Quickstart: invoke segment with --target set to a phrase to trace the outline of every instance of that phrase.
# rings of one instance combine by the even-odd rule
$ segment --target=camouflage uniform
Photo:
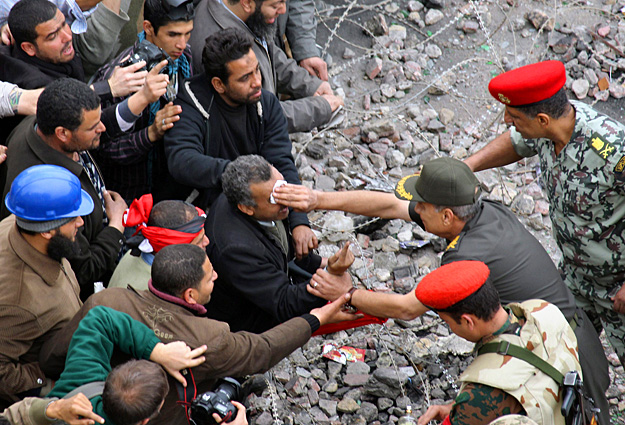
[[[538,425],[537,423],[526,416],[520,415],[507,415],[499,418],[494,421],[490,422],[489,425]]]
[[[614,312],[610,292],[617,289],[625,279],[625,262],[622,255],[625,245],[625,126],[603,115],[581,102],[571,101],[576,112],[574,132],[570,140],[556,157],[553,142],[547,139],[525,139],[513,128],[510,134],[515,151],[520,155],[526,157],[538,154],[550,207],[550,215],[556,239],[562,251],[563,256],[560,266],[565,281],[575,296],[578,306],[585,310],[600,332],[602,326],[623,364],[625,364],[625,315]]]
[[[466,383],[477,383],[490,386],[504,391],[515,398],[523,407],[527,416],[541,425],[564,425],[564,418],[560,412],[561,401],[559,384],[550,377],[526,361],[512,356],[495,353],[488,353],[477,356],[458,379],[463,383],[450,416],[451,423],[456,425],[455,416],[459,399],[470,398],[466,395]],[[544,360],[563,374],[573,370],[581,371],[577,351],[577,341],[572,329],[557,307],[542,300],[531,300],[520,303],[513,303],[508,306],[510,312],[508,322],[486,343],[504,341],[526,348]],[[499,407],[491,399],[483,397],[481,409],[474,409],[478,413]],[[483,342],[476,344],[476,351],[480,348]],[[475,415],[469,415],[465,413],[464,417],[471,417],[475,420]]]

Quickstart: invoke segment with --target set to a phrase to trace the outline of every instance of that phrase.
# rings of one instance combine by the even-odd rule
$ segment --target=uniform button
[[[37,384],[43,384],[43,380],[40,378],[37,379]]]

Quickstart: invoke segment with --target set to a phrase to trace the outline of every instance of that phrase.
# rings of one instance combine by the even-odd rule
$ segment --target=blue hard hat
[[[65,168],[54,165],[37,165],[28,168],[19,174],[12,183],[11,188],[5,199],[5,205],[11,213],[22,219],[32,221],[49,221],[88,215],[93,211],[94,205],[93,201],[89,194],[81,188],[81,184],[79,178]]]

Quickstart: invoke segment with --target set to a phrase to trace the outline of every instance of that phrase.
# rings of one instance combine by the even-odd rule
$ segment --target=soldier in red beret
[[[416,288],[415,294],[419,301],[438,313],[455,334],[476,344],[474,352],[476,358],[458,378],[462,384],[454,403],[446,405],[432,405],[418,421],[418,425],[425,425],[432,420],[443,421],[443,425],[471,425],[484,424],[508,414],[523,414],[542,425],[564,423],[564,419],[561,413],[562,397],[557,382],[542,370],[516,355],[515,349],[508,348],[505,353],[498,349],[490,350],[502,344],[520,349],[525,355],[534,355],[546,361],[563,375],[571,371],[580,371],[577,350],[577,341],[572,329],[557,307],[542,300],[531,300],[502,307],[497,293],[489,278],[490,271],[484,263],[477,261],[456,261],[442,266],[424,277]]]
[[[575,296],[577,305],[586,311],[599,333],[604,329],[622,364],[625,365],[625,289],[622,284],[625,279],[625,145],[625,126],[593,109],[581,101],[568,101],[564,88],[566,73],[564,65],[557,61],[547,61],[521,67],[492,78],[489,87],[490,94],[505,106],[505,122],[511,126],[510,130],[496,138],[464,162],[474,171],[505,165],[537,154],[542,172],[542,179],[550,205],[549,212],[556,239],[563,255],[559,265],[565,281]]]

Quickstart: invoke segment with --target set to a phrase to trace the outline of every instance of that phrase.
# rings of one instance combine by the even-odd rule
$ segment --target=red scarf
[[[203,210],[197,207],[198,219],[194,219],[190,222],[176,229],[169,229],[147,225],[153,205],[153,199],[151,194],[146,194],[139,199],[135,199],[125,213],[123,219],[123,223],[125,227],[130,227],[137,226],[137,229],[133,236],[140,233],[148,240],[153,249],[153,252],[156,253],[166,246],[177,244],[183,244],[192,242],[201,232],[203,228],[203,223],[206,216]]]

